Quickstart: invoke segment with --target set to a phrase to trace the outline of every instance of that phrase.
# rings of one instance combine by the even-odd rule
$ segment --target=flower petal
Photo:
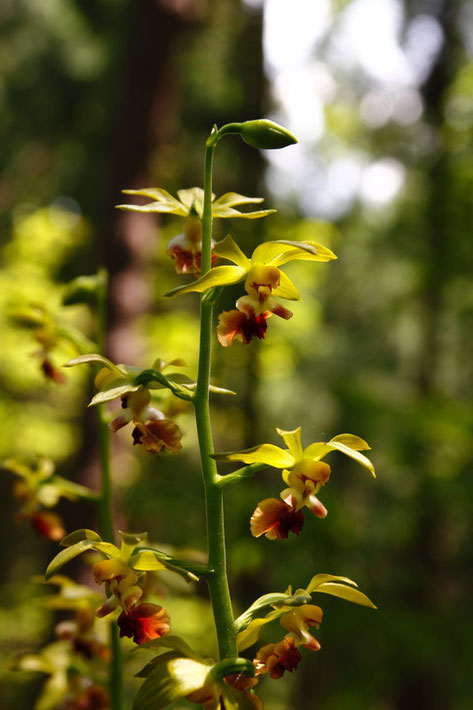
[[[235,192],[228,192],[216,199],[213,203],[212,208],[219,206],[224,206],[233,207],[244,204],[258,204],[264,201],[264,197],[249,197],[239,194]]]
[[[283,640],[277,643],[270,643],[260,648],[254,661],[256,668],[256,672],[258,675],[269,672],[272,679],[277,679],[282,677],[285,671],[291,672],[296,669],[301,659],[301,655],[295,644],[295,639],[290,636],[286,636]]]
[[[159,452],[165,447],[174,454],[182,448],[181,439],[181,433],[179,427],[170,420],[164,419],[162,420],[153,420],[145,423],[141,422],[135,422],[135,427],[132,433],[134,445],[141,444],[147,452],[154,453]]]
[[[232,345],[235,339],[240,341],[244,344],[249,344],[254,336],[264,340],[267,327],[267,318],[271,315],[269,312],[256,315],[254,311],[249,312],[244,309],[235,309],[237,310],[224,311],[219,315],[219,319],[217,327],[217,336],[219,341],[222,346],[227,347]]]
[[[272,209],[260,210],[245,212],[240,211],[227,206],[222,206],[215,208],[212,205],[212,216],[215,218],[237,218],[256,219],[265,217],[277,211],[278,210]]]
[[[342,443],[352,449],[357,451],[366,450],[370,450],[371,448],[366,441],[359,437],[355,435],[349,434],[341,434],[332,438],[329,442],[337,442]]]
[[[216,243],[213,251],[219,257],[227,259],[237,265],[246,270],[251,269],[251,263],[230,235],[228,235],[221,241]]]
[[[326,262],[332,260],[337,259],[336,255],[329,249],[315,242],[310,241],[292,242],[281,240],[282,244],[292,245],[293,251],[287,251],[279,256],[275,261],[276,265],[280,266],[294,260],[306,260],[322,262]]]
[[[244,278],[246,274],[246,270],[239,266],[218,266],[211,269],[205,274],[197,280],[188,284],[177,287],[165,294],[166,298],[174,295],[193,292],[203,292],[212,287],[232,284],[236,283]]]
[[[304,523],[303,513],[294,509],[289,505],[283,501],[273,498],[269,498],[260,502],[252,515],[250,523],[250,528],[251,532],[254,537],[259,537],[264,534],[269,539],[276,539],[281,540],[288,537],[289,532],[293,532],[299,536]]]
[[[303,453],[301,442],[301,429],[300,425],[297,429],[288,431],[277,428],[276,430],[278,434],[282,437],[295,461],[301,460]]]
[[[187,208],[188,213],[193,206],[199,214],[203,214],[202,213],[204,198],[204,190],[199,187],[195,187],[187,189],[182,189],[177,191],[177,194],[182,204]],[[212,194],[212,200],[216,197]]]
[[[273,290],[273,295],[282,298],[289,300],[299,301],[302,300],[298,290],[289,277],[282,271],[280,271],[280,282],[278,286]]]
[[[216,460],[221,462],[228,461],[240,461],[247,464],[256,463],[265,463],[276,468],[284,468],[294,466],[295,460],[290,452],[272,444],[263,444],[247,449],[235,452],[230,452],[216,453],[211,456]]]
[[[120,629],[120,637],[126,636],[133,637],[133,641],[139,645],[160,637],[170,632],[170,618],[167,610],[160,606],[152,603],[143,603],[128,612],[122,612],[118,618],[117,622]]]

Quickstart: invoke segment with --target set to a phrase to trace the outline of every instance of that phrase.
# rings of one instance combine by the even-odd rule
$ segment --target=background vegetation
[[[341,61],[337,33],[360,0],[333,1],[330,23],[309,59],[330,73],[332,87],[323,104],[324,131],[300,148],[316,173],[284,174],[237,140],[222,143],[216,162],[215,190],[264,195],[267,184],[284,188],[282,196],[267,196],[267,206],[286,206],[264,223],[230,224],[233,236],[248,249],[263,238],[311,238],[336,251],[339,261],[307,270],[303,262],[293,265],[305,299],[289,323],[270,323],[267,343],[215,351],[215,377],[240,395],[214,407],[216,450],[277,440],[274,427],[290,429],[302,422],[305,443],[348,430],[370,441],[379,478],[375,483],[342,458],[332,457],[333,481],[322,498],[330,513],[326,521],[308,518],[302,536],[278,544],[251,538],[247,523],[257,501],[270,494],[274,471],[227,492],[227,514],[231,581],[238,609],[267,591],[305,585],[316,571],[352,576],[380,607],[376,613],[325,598],[320,654],[306,657],[295,675],[267,685],[263,693],[271,710],[318,708],[322,710],[466,710],[471,707],[473,646],[472,588],[472,357],[473,308],[472,263],[473,20],[469,1],[382,3],[397,7],[399,46],[416,46],[425,65],[411,86],[411,104],[400,104],[397,83],[382,82],[359,64]],[[190,295],[171,303],[159,297],[178,281],[163,251],[168,238],[180,232],[182,221],[113,211],[123,187],[163,186],[170,190],[201,184],[203,144],[212,124],[258,117],[279,109],[263,70],[261,10],[234,0],[101,0],[93,4],[70,0],[5,0],[0,4],[1,62],[0,238],[3,257],[0,298],[4,318],[1,354],[1,455],[49,455],[63,476],[93,485],[97,475],[93,421],[84,413],[88,384],[74,371],[62,387],[42,381],[27,333],[11,327],[8,309],[40,300],[56,311],[66,282],[103,264],[111,274],[109,353],[113,360],[146,366],[156,357],[184,357],[195,373],[196,304]],[[202,497],[191,417],[180,414],[185,446],[181,455],[157,457],[131,453],[127,435],[114,437],[117,525],[123,529],[148,529],[153,540],[179,547],[203,548]],[[57,549],[14,520],[11,475],[0,477],[1,570],[0,654],[36,649],[51,638],[52,618],[33,598],[41,592],[26,580],[42,572]],[[403,179],[389,201],[375,201],[368,189],[350,190],[344,177],[354,155],[369,167],[387,161]],[[209,652],[209,617],[204,588],[199,602],[174,589],[167,601],[177,632],[184,630]],[[4,671],[1,682],[7,708],[30,708],[42,677]],[[62,505],[69,529],[94,525],[89,505]],[[95,336],[84,307],[60,310],[61,317]],[[338,176],[338,197],[324,208],[319,193]],[[442,39],[435,50],[419,29],[424,21]]]

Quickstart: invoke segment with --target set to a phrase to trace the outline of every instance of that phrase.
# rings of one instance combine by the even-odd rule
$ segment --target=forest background
[[[160,298],[178,279],[164,253],[166,242],[183,228],[178,219],[114,211],[122,188],[161,186],[170,191],[202,184],[203,145],[212,125],[268,116],[286,125],[302,141],[273,158],[229,139],[218,150],[214,186],[218,195],[230,190],[266,197],[265,206],[280,210],[263,222],[231,223],[228,229],[247,252],[262,238],[312,239],[333,248],[339,260],[314,270],[301,262],[291,266],[307,302],[295,305],[293,321],[271,324],[266,343],[215,351],[215,378],[240,396],[214,405],[216,450],[240,449],[275,437],[275,426],[290,430],[302,421],[307,442],[348,430],[370,441],[379,480],[364,477],[348,461],[338,460],[333,484],[324,493],[328,521],[306,518],[305,534],[281,544],[251,538],[247,523],[256,501],[266,496],[273,472],[260,473],[250,485],[232,490],[227,501],[230,582],[240,609],[266,591],[304,585],[316,570],[353,577],[380,608],[376,613],[326,598],[321,652],[292,676],[271,684],[268,705],[273,710],[305,707],[326,710],[469,710],[473,693],[472,538],[472,440],[473,238],[473,10],[468,0],[338,0],[316,3],[269,0],[264,4],[234,0],[41,0],[4,0],[0,5],[0,136],[0,235],[3,267],[0,276],[2,322],[0,457],[41,454],[53,458],[60,474],[94,486],[97,460],[85,373],[72,372],[63,386],[42,381],[28,335],[9,324],[8,310],[33,300],[57,310],[67,281],[105,265],[111,277],[109,356],[115,361],[147,366],[156,358],[184,357],[195,373],[198,304],[190,297],[169,302]],[[204,548],[203,503],[191,418],[183,411],[179,423],[187,437],[183,454],[158,458],[130,451],[117,434],[115,468],[117,526],[129,530],[149,530],[153,540],[179,547]],[[52,637],[52,615],[33,601],[37,586],[25,581],[42,572],[58,548],[15,522],[11,475],[1,472],[0,657],[38,648]],[[205,593],[196,601],[179,589],[166,606],[197,647],[208,637],[211,621]],[[42,678],[5,670],[0,679],[4,708],[30,708]],[[89,505],[61,504],[69,530],[95,524]],[[62,318],[94,334],[84,306],[62,310]]]

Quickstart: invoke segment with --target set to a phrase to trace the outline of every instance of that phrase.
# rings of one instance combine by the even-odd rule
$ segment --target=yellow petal
[[[350,448],[357,451],[366,450],[370,450],[371,448],[366,441],[359,437],[351,434],[342,434],[332,437],[331,442],[338,442],[344,444]]]
[[[221,241],[216,243],[213,249],[213,253],[232,262],[247,271],[251,268],[251,263],[230,235],[228,235]]]
[[[287,251],[281,254],[273,263],[279,266],[294,260],[306,260],[324,262],[338,258],[331,250],[313,241],[292,242],[280,240],[281,242],[292,246],[292,251]]]
[[[257,618],[252,620],[246,629],[239,633],[237,637],[237,646],[239,651],[243,651],[255,643],[261,634],[264,625],[278,618],[284,614],[286,610],[279,610],[279,609],[269,613],[269,614],[262,618]]]
[[[260,197],[249,197],[233,192],[228,192],[216,199],[211,207],[224,206],[233,207],[244,204],[258,204],[264,201],[264,198]]]
[[[195,292],[203,292],[214,286],[219,286],[233,284],[243,279],[246,274],[246,270],[239,266],[218,266],[213,268],[196,281],[175,288],[164,295],[168,297],[180,294]]]
[[[263,463],[276,468],[285,468],[294,466],[295,460],[290,452],[271,444],[264,444],[251,448],[236,452],[217,453],[212,455],[215,460],[220,462],[233,461],[241,461],[246,464],[257,463]]]
[[[315,460],[319,460],[332,450],[338,450],[356,461],[370,472],[376,478],[374,467],[371,461],[357,450],[343,442],[351,439],[352,435],[345,434],[335,437],[328,442],[321,442],[312,444],[304,450],[304,456]],[[357,437],[353,437],[355,446],[364,448],[369,448],[365,441]]]
[[[288,447],[291,454],[294,458],[296,462],[302,459],[303,453],[301,442],[301,427],[296,428],[298,429],[288,431],[277,428],[277,433],[281,436]]]
[[[273,290],[273,295],[277,297],[284,298],[288,300],[302,300],[297,288],[295,286],[289,277],[282,271],[280,271],[280,283],[278,287]]]

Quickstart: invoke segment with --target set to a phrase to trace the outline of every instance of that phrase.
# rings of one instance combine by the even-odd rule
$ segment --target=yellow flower
[[[257,246],[250,259],[244,254],[229,234],[225,239],[215,244],[214,253],[218,256],[232,262],[233,266],[227,265],[214,267],[194,282],[175,288],[166,295],[170,296],[190,292],[203,292],[212,287],[230,285],[244,280],[247,293],[264,311],[263,305],[269,297],[274,296],[290,300],[301,300],[298,290],[286,274],[279,269],[280,266],[294,260],[306,260],[324,262],[337,258],[329,249],[310,241],[294,242],[283,240],[265,242]]]
[[[327,515],[327,510],[316,495],[329,479],[331,470],[329,465],[320,460],[332,451],[339,451],[355,460],[375,476],[373,463],[359,451],[371,448],[362,438],[349,434],[341,434],[325,442],[316,442],[303,449],[301,442],[301,426],[293,431],[277,430],[278,434],[283,438],[288,448],[284,449],[271,444],[264,444],[238,452],[217,453],[212,456],[216,461],[240,461],[247,464],[261,463],[282,469],[282,477],[288,487],[281,492],[282,503],[273,498],[265,499],[259,503],[251,519],[251,532],[256,538],[265,533],[267,538],[280,540],[288,536],[290,530],[298,535],[303,525],[303,518],[297,517],[303,507],[307,506],[315,515],[322,518]]]

